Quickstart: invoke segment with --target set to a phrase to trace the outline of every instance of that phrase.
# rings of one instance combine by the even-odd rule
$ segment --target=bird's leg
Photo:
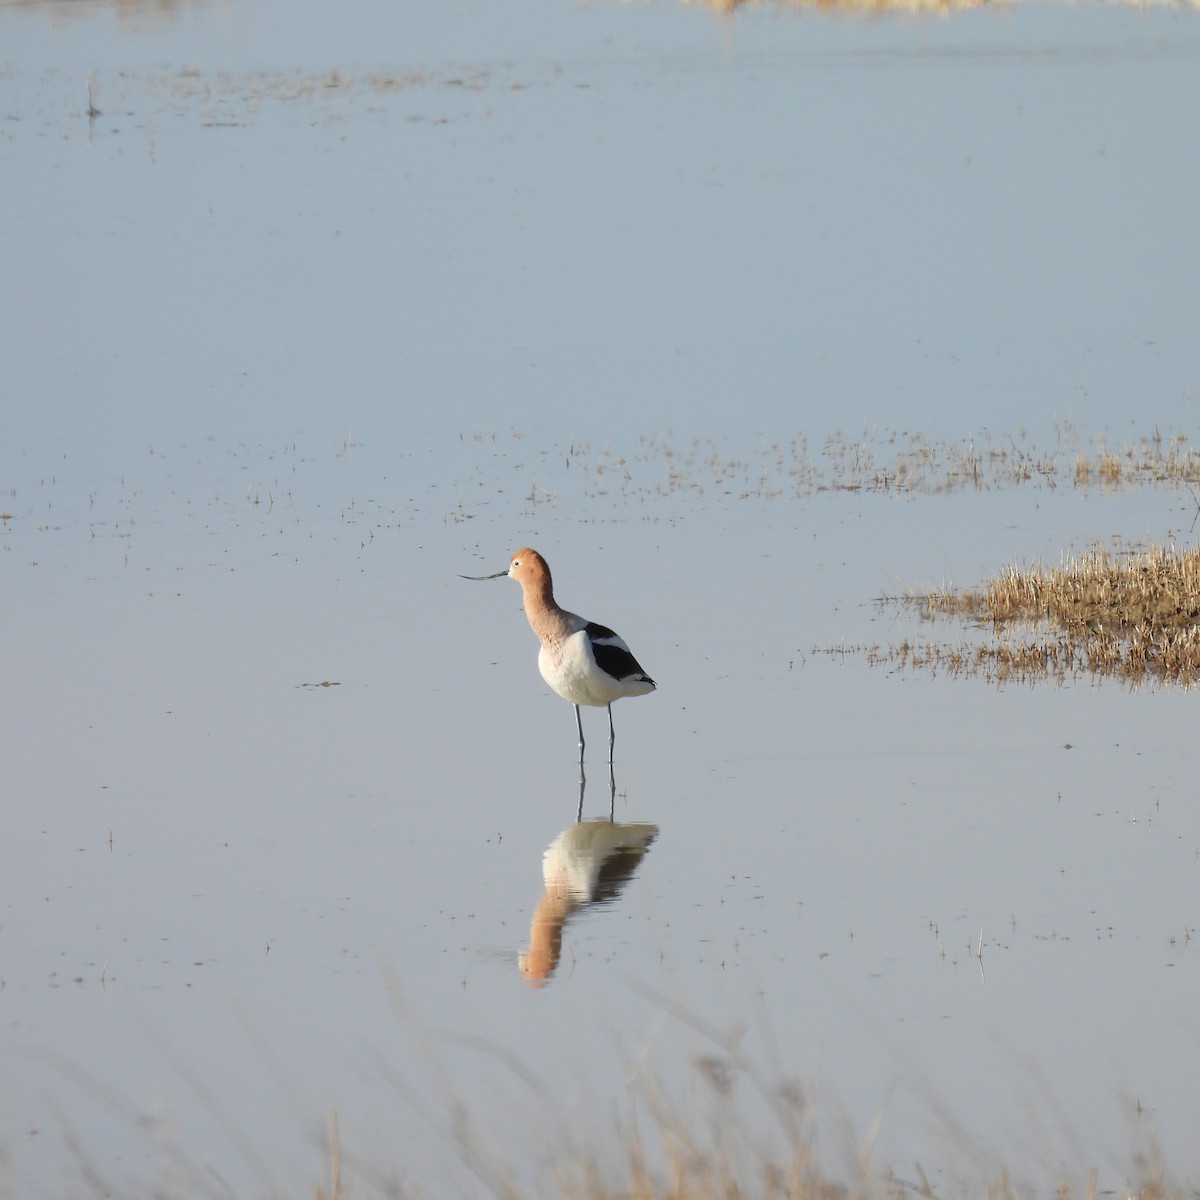
[[[607,706],[610,724],[610,736],[609,759],[610,768],[613,762],[613,750],[615,742],[615,731],[613,726],[613,722],[611,708],[611,702]]]
[[[615,780],[615,776],[612,763],[610,762],[610,823],[615,821],[615,793],[616,787]]]
[[[586,784],[586,779],[582,762],[580,763],[580,782],[579,805],[577,815],[577,823],[582,822],[582,817]]]
[[[579,750],[580,754],[579,761],[582,769],[584,758],[584,752],[585,744],[582,726],[580,709],[579,705],[575,705],[577,724],[579,739]]]

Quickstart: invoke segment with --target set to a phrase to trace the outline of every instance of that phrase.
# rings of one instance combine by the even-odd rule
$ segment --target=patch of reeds
[[[1153,682],[1192,687],[1200,678],[1200,548],[1178,551],[1172,545],[1119,554],[1098,548],[1053,567],[1036,564],[1026,568],[1011,566],[978,590],[945,590],[890,598],[927,618],[958,617],[991,632],[992,639],[983,643],[964,639],[952,644],[934,639],[863,648],[870,663],[981,677],[992,682],[1062,680],[1086,674],[1119,679],[1131,685]]]

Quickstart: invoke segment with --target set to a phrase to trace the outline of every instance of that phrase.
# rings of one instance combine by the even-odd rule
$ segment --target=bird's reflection
[[[521,976],[537,985],[546,982],[560,960],[564,926],[571,916],[587,906],[614,901],[633,874],[660,831],[657,825],[646,823],[617,823],[609,817],[575,821],[554,839],[543,854],[544,891],[535,908],[531,923],[529,948],[518,956]]]

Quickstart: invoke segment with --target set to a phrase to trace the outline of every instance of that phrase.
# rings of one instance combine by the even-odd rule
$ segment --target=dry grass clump
[[[941,591],[902,598],[902,603],[917,607],[925,617],[957,616],[990,628],[997,638],[995,642],[946,644],[933,640],[867,650],[868,660],[875,664],[898,665],[977,676],[995,682],[1067,679],[1084,673],[1119,678],[1133,686],[1149,680],[1191,688],[1200,678],[1200,550],[1153,547],[1135,553],[1115,554],[1099,548],[1054,568],[1036,564],[1026,569],[1010,567],[978,591]]]

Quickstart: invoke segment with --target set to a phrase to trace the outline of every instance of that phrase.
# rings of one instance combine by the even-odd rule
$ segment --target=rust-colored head
[[[536,590],[550,590],[552,586],[550,570],[547,563],[537,551],[529,547],[523,547],[512,554],[507,574],[521,584],[523,588],[532,587]]]

